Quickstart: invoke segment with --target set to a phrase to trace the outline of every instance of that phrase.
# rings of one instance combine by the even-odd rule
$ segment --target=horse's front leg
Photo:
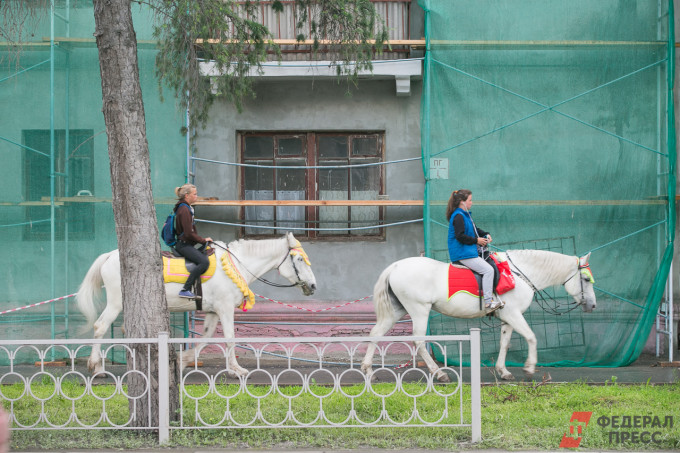
[[[193,347],[177,354],[180,356],[178,358],[180,362],[180,372],[182,372],[188,364],[193,362],[198,363],[198,357],[202,348]],[[218,315],[209,312],[205,314],[203,328],[203,332],[202,336],[205,338],[212,338],[216,330],[217,324],[219,320]]]
[[[497,372],[503,380],[513,380],[514,376],[508,371],[505,365],[506,357],[513,331],[512,326],[505,322],[503,322],[501,328],[500,349],[495,368]]]
[[[237,377],[244,376],[248,374],[247,370],[239,365],[236,358],[235,347],[235,343],[231,342],[227,342],[228,354],[228,373]],[[229,309],[228,307],[220,313],[220,319],[221,321],[225,339],[235,339],[234,317],[234,311]]]
[[[505,356],[509,343],[511,334],[513,329],[527,341],[528,351],[528,356],[523,368],[525,375],[529,378],[533,376],[535,372],[535,368],[537,361],[537,341],[535,335],[523,316],[520,313],[519,316],[513,317],[512,327],[507,335],[506,344],[505,348],[501,347],[501,351],[499,354],[499,365],[501,362],[501,353],[503,356],[502,364],[504,369]],[[504,337],[503,328],[502,327],[501,342],[503,346]],[[503,320],[509,324],[510,324],[508,319]]]

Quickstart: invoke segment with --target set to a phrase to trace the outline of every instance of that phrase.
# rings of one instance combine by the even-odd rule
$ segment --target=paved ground
[[[644,354],[630,366],[614,368],[584,367],[538,367],[532,379],[525,377],[521,367],[507,367],[518,382],[530,381],[560,383],[583,381],[592,384],[603,384],[614,381],[620,384],[647,383],[659,384],[680,382],[680,363],[676,362],[670,364],[652,355]],[[351,371],[346,364],[325,363],[322,371],[317,361],[291,361],[290,367],[285,359],[264,360],[260,361],[260,370],[253,372],[248,379],[248,384],[270,384],[274,375],[282,385],[302,385],[302,376],[312,375],[316,383],[323,384],[333,383],[333,376],[341,376],[340,385],[356,384],[363,381],[363,375],[358,368],[358,363]],[[222,382],[238,382],[234,379],[223,375],[225,360],[214,355],[201,358],[200,367],[185,370],[185,383],[202,383],[206,381],[206,375],[212,376],[219,375]],[[482,367],[481,378],[483,384],[487,385],[505,382],[497,379],[493,367]],[[24,376],[32,376],[39,372],[39,368],[33,365],[19,365],[14,368],[15,372]],[[241,365],[250,370],[258,368],[254,360],[244,353],[238,360]],[[122,364],[107,365],[107,371],[119,376],[126,372],[126,366]],[[61,375],[71,370],[67,367],[45,367],[49,374]],[[413,381],[422,379],[423,373],[411,371],[406,372],[405,381]],[[392,372],[381,371],[376,376],[377,381],[389,381],[394,379]],[[85,376],[89,376],[84,359],[80,360],[75,368]],[[409,358],[396,356],[390,362],[394,364],[406,364]],[[470,377],[469,368],[463,368],[463,382],[469,382]],[[404,373],[408,368],[390,368],[395,374]],[[96,379],[96,383],[106,383],[109,379]],[[419,363],[419,369],[427,371],[423,363]],[[4,384],[11,383],[12,378],[2,380]],[[0,367],[0,376],[5,373],[4,367]],[[296,367],[300,374],[291,370]]]
[[[636,362],[626,367],[611,368],[575,367],[538,367],[532,379],[526,378],[521,367],[507,367],[517,381],[546,381],[554,383],[561,383],[582,381],[593,384],[604,384],[614,380],[620,384],[647,383],[659,384],[680,382],[680,363],[672,366],[651,355],[642,355]],[[288,364],[273,361],[262,365],[263,369],[273,376],[279,376],[279,382],[295,385],[301,383],[300,377],[292,372],[284,372]],[[344,373],[340,384],[355,384],[364,378],[357,368],[348,373],[347,367],[329,365],[325,365],[324,370],[337,375]],[[320,366],[303,362],[292,366],[299,366],[301,374],[314,373],[315,382],[324,383],[329,376],[327,372],[313,371]],[[219,360],[206,359],[198,369],[208,374],[218,373],[222,367]],[[487,385],[502,382],[496,377],[493,367],[482,367],[481,374],[482,383]],[[265,384],[271,382],[267,373],[255,372],[249,379],[248,383]],[[406,380],[417,380],[423,376],[419,373],[408,372]],[[242,357],[238,359],[242,366],[251,369],[255,367],[246,359]],[[384,372],[376,377],[379,381],[392,379],[390,373]],[[469,383],[470,376],[468,368],[463,369],[463,380]],[[195,382],[201,374],[196,372],[196,380],[191,374],[186,382]],[[407,363],[407,357],[392,361],[396,363]],[[408,368],[394,369],[394,373],[402,373]],[[419,362],[419,368],[426,371],[425,365]]]
[[[653,355],[642,354],[631,366],[614,368],[586,367],[538,367],[533,380],[539,380],[545,375],[549,377],[551,382],[575,382],[581,380],[585,382],[596,384],[603,384],[607,382],[612,382],[612,378],[616,377],[616,382],[628,384],[637,383],[650,383],[659,384],[680,382],[680,363],[675,363],[671,366],[662,358],[658,358]],[[495,382],[488,378],[491,370],[487,368],[482,370],[482,381],[486,383]],[[512,368],[507,368],[518,378],[522,378],[522,368]]]

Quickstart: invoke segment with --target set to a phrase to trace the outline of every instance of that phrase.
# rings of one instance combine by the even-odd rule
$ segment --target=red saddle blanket
[[[475,296],[479,296],[479,289],[477,281],[472,271],[467,268],[459,268],[450,263],[448,274],[448,299],[458,292],[466,292]]]
[[[448,298],[450,298],[455,294],[462,291],[478,297],[480,295],[479,286],[474,274],[470,269],[457,267],[450,263],[448,274]],[[501,295],[515,287],[515,282],[514,277],[510,269],[508,261],[500,261],[493,253],[491,257],[494,261],[499,271],[499,281],[496,288],[496,293]]]

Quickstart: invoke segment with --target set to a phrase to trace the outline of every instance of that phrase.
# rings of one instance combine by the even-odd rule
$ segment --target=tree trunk
[[[99,56],[102,85],[103,111],[108,139],[113,205],[121,269],[125,336],[132,338],[156,338],[160,331],[170,331],[168,310],[162,276],[159,237],[150,178],[150,161],[146,136],[145,116],[139,77],[136,37],[131,15],[130,0],[94,0],[95,33]],[[149,414],[153,423],[158,424],[158,378],[157,373],[158,347],[151,348],[150,364],[146,360],[146,344],[134,347],[136,359],[128,358],[128,370],[133,367],[150,376],[150,394],[130,403],[130,411],[136,415],[132,424],[137,427],[148,426]],[[171,347],[170,406],[170,418],[174,417],[178,404],[179,393],[175,377],[176,357]],[[128,394],[136,396],[142,393],[147,383],[133,372],[127,380]]]

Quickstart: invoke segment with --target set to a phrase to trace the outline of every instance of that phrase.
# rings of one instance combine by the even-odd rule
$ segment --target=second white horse
[[[586,313],[596,308],[596,299],[593,287],[594,279],[588,263],[590,254],[582,257],[570,256],[552,252],[536,250],[508,250],[506,255],[515,276],[516,286],[501,297],[506,306],[492,313],[502,321],[499,353],[495,367],[502,379],[514,379],[504,364],[513,330],[521,335],[528,343],[528,356],[522,370],[530,377],[534,374],[537,361],[537,344],[536,337],[523,315],[532,302],[535,292],[554,285],[562,285]],[[395,262],[384,270],[375,284],[373,298],[377,321],[370,334],[371,338],[382,336],[407,313],[412,317],[413,336],[425,336],[431,309],[447,316],[461,318],[477,318],[487,315],[486,310],[480,310],[479,298],[464,292],[458,292],[448,300],[448,264],[425,257],[412,257]],[[415,345],[432,374],[445,382],[449,377],[438,369],[437,365],[427,352],[421,341]],[[377,345],[370,343],[360,368],[367,374],[372,374],[372,359]]]

